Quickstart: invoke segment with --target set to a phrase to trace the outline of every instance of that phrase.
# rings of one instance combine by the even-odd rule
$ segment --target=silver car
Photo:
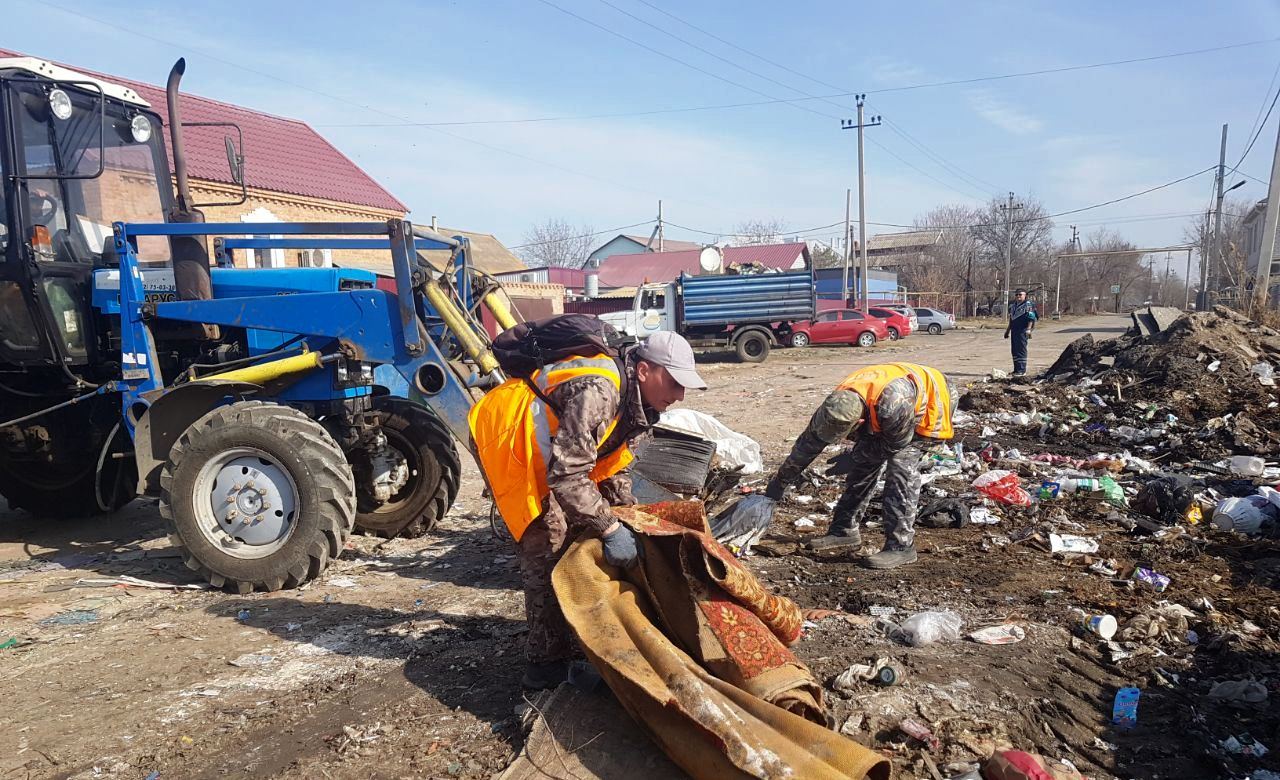
[[[929,333],[935,335],[940,334],[946,330],[954,329],[956,326],[954,314],[947,313],[935,309],[924,307],[915,307],[914,311],[920,328]]]

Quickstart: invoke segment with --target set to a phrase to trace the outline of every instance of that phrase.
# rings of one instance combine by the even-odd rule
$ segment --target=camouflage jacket
[[[629,442],[645,434],[658,416],[644,407],[639,394],[633,361],[627,360],[627,378],[623,395],[604,377],[589,375],[581,376],[558,385],[549,395],[559,410],[559,426],[553,440],[547,475],[550,497],[543,506],[549,523],[556,519],[550,515],[558,514],[573,532],[590,531],[601,532],[615,522],[609,506],[635,504],[629,470],[624,470],[597,485],[588,476],[595,465],[599,446],[606,430],[615,417],[621,418],[610,438],[610,450],[615,443]]]

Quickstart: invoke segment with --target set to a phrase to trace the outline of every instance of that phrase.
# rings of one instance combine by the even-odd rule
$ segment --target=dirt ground
[[[468,464],[459,500],[436,531],[420,539],[387,541],[358,536],[320,579],[297,591],[239,596],[201,588],[171,553],[154,503],[140,500],[109,519],[50,523],[13,511],[0,515],[0,778],[490,778],[503,770],[522,743],[523,611],[511,546],[493,535],[475,469]],[[1228,544],[1132,536],[1099,516],[1086,530],[1101,539],[1106,556],[1148,563],[1174,580],[1163,595],[1120,585],[1010,537],[1043,519],[1008,510],[1001,525],[920,531],[921,562],[903,570],[870,573],[850,556],[758,555],[745,559],[764,581],[800,604],[867,616],[870,606],[894,606],[898,618],[922,609],[951,608],[963,616],[966,630],[1011,620],[1025,627],[1026,641],[1001,647],[960,641],[913,649],[893,642],[866,620],[827,618],[814,626],[795,649],[824,683],[853,663],[889,655],[907,671],[905,685],[830,695],[832,711],[854,738],[893,757],[900,777],[936,777],[895,726],[907,715],[932,725],[945,747],[931,758],[939,766],[972,759],[984,741],[998,739],[1072,761],[1090,777],[1174,778],[1243,777],[1247,767],[1280,768],[1269,756],[1253,763],[1224,764],[1211,741],[1248,732],[1266,746],[1280,747],[1277,719],[1264,708],[1205,708],[1204,680],[1277,671],[1269,635],[1279,603],[1271,584],[1280,556],[1270,543]],[[823,395],[856,366],[903,359],[937,366],[963,385],[1010,366],[1008,344],[997,329],[972,329],[858,350],[843,347],[778,350],[763,365],[740,365],[721,355],[706,355],[704,376],[712,387],[687,403],[760,441],[768,470],[777,465]],[[1125,616],[1140,613],[1165,598],[1188,606],[1207,597],[1232,630],[1248,621],[1238,641],[1161,648],[1118,663],[1071,633],[1073,607]],[[1104,339],[1124,331],[1128,318],[1099,316],[1041,325],[1031,343],[1032,371],[1048,368],[1066,344],[1085,332]],[[818,502],[833,501],[838,487],[824,482],[810,488],[814,504],[785,503],[770,539],[782,552],[800,536],[792,521],[811,514],[820,530],[827,520]],[[1143,688],[1138,729],[1120,734],[1108,726],[1112,696],[1124,684]],[[120,576],[137,577],[164,589],[118,583]]]

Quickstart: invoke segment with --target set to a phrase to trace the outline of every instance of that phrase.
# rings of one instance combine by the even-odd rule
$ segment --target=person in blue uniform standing
[[[1034,303],[1028,299],[1026,291],[1018,288],[1015,292],[1015,299],[1010,308],[1010,316],[1004,337],[1011,340],[1011,349],[1014,369],[1013,376],[1025,376],[1027,372],[1028,344],[1037,320]]]

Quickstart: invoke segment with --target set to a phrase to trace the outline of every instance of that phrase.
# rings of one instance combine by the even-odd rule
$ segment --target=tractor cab
[[[94,326],[88,291],[94,269],[117,264],[111,226],[114,221],[163,222],[174,205],[159,117],[136,91],[33,58],[0,58],[0,124],[4,141],[0,153],[3,187],[0,191],[0,363],[37,371],[42,367],[79,376],[94,362]],[[170,246],[163,238],[152,238],[138,245],[139,260],[168,263]]]

